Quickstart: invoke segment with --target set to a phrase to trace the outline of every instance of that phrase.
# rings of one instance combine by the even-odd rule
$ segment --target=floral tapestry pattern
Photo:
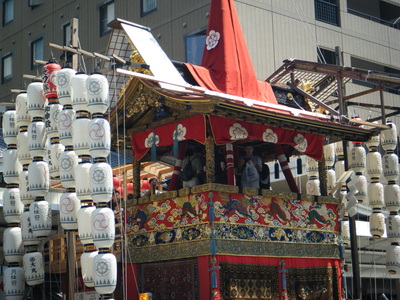
[[[329,204],[296,200],[280,199],[271,197],[215,192],[211,198],[208,192],[164,200],[160,202],[153,202],[140,205],[132,208],[126,224],[127,231],[130,235],[130,246],[139,247],[189,241],[209,239],[213,234],[213,238],[228,240],[244,240],[297,243],[313,243],[334,244],[338,242],[338,223],[335,204]]]

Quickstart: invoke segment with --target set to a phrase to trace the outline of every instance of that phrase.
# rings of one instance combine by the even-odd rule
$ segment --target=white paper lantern
[[[47,99],[44,97],[43,90],[43,83],[41,82],[33,82],[28,85],[27,90],[27,99],[28,113],[32,118],[37,117],[44,117],[44,108],[47,103]]]
[[[74,151],[72,146],[67,146],[65,149],[61,154],[59,163],[60,167],[60,181],[64,188],[75,188],[75,175],[74,170],[75,168],[78,164],[78,157]]]
[[[17,126],[17,122],[16,111],[14,110],[9,110],[4,113],[3,116],[2,127],[3,125],[3,136],[4,142],[8,145],[12,144],[16,144],[16,137],[20,128]]]
[[[90,169],[92,165],[91,163],[84,160],[83,160],[74,168],[75,180],[75,187],[78,198],[82,201],[85,200],[92,200],[90,188]]]
[[[30,211],[28,210],[22,214],[21,219],[21,230],[22,242],[24,246],[36,246],[40,244],[40,240],[33,235],[33,231],[32,228]]]
[[[75,119],[75,112],[72,108],[64,107],[64,109],[59,113],[58,120],[58,131],[60,139],[60,142],[65,146],[71,146],[73,145],[72,134],[72,125]]]
[[[306,191],[308,195],[320,195],[320,183],[319,179],[315,176],[312,176],[307,182],[306,187]]]
[[[335,145],[336,154],[337,156],[341,156],[341,158],[344,154],[343,147],[343,142],[339,141],[341,142],[336,142]]]
[[[356,172],[363,172],[366,167],[366,153],[365,148],[359,145],[355,145],[352,149],[351,154],[351,168]]]
[[[367,171],[368,175],[372,178],[379,178],[381,175],[383,171],[382,161],[381,154],[378,152],[369,152],[367,155]]]
[[[395,181],[398,179],[399,175],[398,157],[396,154],[392,153],[387,153],[382,157],[383,163],[383,173],[385,178],[389,181]]]
[[[390,126],[390,129],[386,129],[382,131],[381,131],[380,135],[381,139],[381,144],[382,148],[386,151],[394,150],[397,146],[397,129],[395,124],[388,121],[386,125]]]
[[[57,87],[57,92],[59,100],[59,102],[63,105],[68,105],[72,104],[71,99],[71,79],[76,73],[76,71],[71,68],[67,67],[65,67],[58,71],[56,75]]]
[[[78,112],[74,121],[72,125],[72,137],[74,150],[77,154],[78,156],[81,155],[90,155],[89,148],[88,126],[90,121],[87,116],[87,113],[80,113]]]
[[[21,216],[24,211],[24,206],[22,202],[21,201],[20,195],[20,191],[17,185],[9,185],[9,187],[4,191],[3,196],[3,211],[4,217],[7,223],[20,223],[21,219]]]
[[[28,97],[26,92],[24,92],[19,94],[16,98],[16,106],[17,122],[17,126],[21,127],[24,126],[28,126],[31,121],[31,117],[28,113],[28,109],[27,105]]]
[[[47,142],[45,128],[45,123],[42,118],[37,118],[35,117],[28,127],[28,147],[32,158],[37,157],[45,157],[47,153]]]
[[[3,277],[4,277],[4,292],[5,300],[21,300],[24,298],[25,290],[25,277],[23,268],[16,266],[12,266],[14,267],[9,267],[5,269]]]
[[[93,119],[89,121],[88,128],[89,149],[91,157],[106,157],[109,155],[111,147],[111,134],[110,125],[108,121],[102,118],[97,117],[93,116]]]
[[[97,293],[102,294],[112,294],[116,288],[117,280],[117,264],[116,257],[111,253],[100,253],[94,257],[93,266],[93,274],[94,286]]]
[[[97,73],[93,73],[88,77],[86,81],[88,106],[88,111],[93,114],[100,113],[104,114],[107,110],[109,106],[109,86],[107,78],[101,74]]]
[[[67,192],[63,193],[60,198],[60,218],[61,226],[66,230],[74,230],[78,229],[78,219],[77,215],[80,208],[81,208],[81,204],[79,199],[76,195],[75,191],[73,190],[67,190]]]
[[[44,263],[43,257],[41,253],[39,252],[32,252],[30,253],[26,253],[23,257],[23,264],[25,272],[26,283],[30,286],[33,286],[38,285],[44,283],[45,278]]]
[[[80,241],[81,241],[83,245],[89,244],[93,244],[93,241],[91,229],[91,216],[92,212],[96,209],[94,206],[86,206],[86,205],[81,207],[77,214],[78,220],[78,230]]]
[[[24,167],[20,174],[19,178],[20,182],[19,186],[20,192],[20,198],[23,205],[27,205],[31,204],[34,200],[35,198],[30,192],[28,188],[28,168],[26,167],[27,168]]]
[[[49,169],[50,177],[54,179],[59,179],[60,175],[60,159],[61,155],[64,151],[65,147],[61,144],[60,145],[58,137],[53,138],[51,138],[48,154],[49,165]]]
[[[27,126],[22,126],[21,129],[17,135],[17,149],[18,151],[17,156],[20,163],[22,165],[28,164],[32,162],[32,158],[31,155],[29,151],[28,142],[28,137]]]
[[[366,146],[371,149],[371,148],[375,148],[379,146],[380,140],[380,135],[374,135],[376,136],[372,136],[366,143]],[[377,120],[372,123],[378,124]],[[369,127],[372,128],[374,127]]]
[[[18,150],[17,150],[15,145],[13,146],[9,146],[8,149],[3,152],[3,175],[4,181],[8,184],[19,184],[19,175],[22,170],[22,166],[19,161],[18,158]]]
[[[111,166],[103,160],[103,161],[96,160],[94,164],[90,167],[89,174],[89,184],[91,196],[94,202],[98,203],[102,202],[105,203],[110,201],[112,197],[114,187],[113,186],[113,174]]]
[[[46,200],[34,201],[30,206],[30,217],[33,234],[36,238],[46,238],[50,235],[51,231],[52,223],[52,214],[50,205]]]
[[[331,169],[328,169],[327,172],[327,190],[329,194],[335,186],[336,184],[336,175],[335,170]]]
[[[386,268],[390,274],[395,274],[400,272],[400,246],[398,245],[389,245],[387,249],[386,250]]]
[[[378,182],[374,182],[369,185],[368,186],[369,204],[371,208],[382,208],[384,205],[384,192],[383,185]]]
[[[338,160],[340,161],[336,161],[335,166],[336,179],[338,180],[341,177],[345,170],[344,160]]]
[[[29,165],[28,170],[28,180],[29,190],[32,195],[36,197],[43,197],[47,195],[49,188],[50,184],[49,171],[48,163],[44,161],[34,159],[34,161]]]
[[[318,161],[310,157],[307,157],[306,164],[306,171],[308,176],[318,176],[319,174]]]
[[[94,251],[90,252],[84,252],[81,256],[81,260],[80,258],[81,263],[81,267],[82,277],[84,282],[87,287],[94,287],[93,274],[93,263],[94,257],[98,255],[98,251]]]
[[[400,187],[396,184],[392,185],[386,185],[384,189],[384,197],[386,209],[389,211],[393,211],[398,212],[400,209]]]
[[[350,237],[349,222],[347,221],[342,221],[341,224],[341,233],[343,241],[343,245],[346,247],[349,247],[350,245]]]
[[[326,168],[327,167],[333,167],[333,166],[335,162],[335,144],[331,143],[332,144],[328,144],[323,147],[325,163]]]
[[[400,243],[400,217],[396,212],[392,212],[386,219],[386,229],[387,235],[389,242],[394,243]]]
[[[71,95],[72,105],[75,111],[86,111],[88,110],[87,105],[88,104],[87,100],[87,96],[86,81],[88,77],[89,76],[83,73],[76,73],[71,79]]]
[[[48,139],[59,136],[58,131],[58,117],[63,108],[63,106],[57,102],[50,102],[45,108],[45,114],[46,134]]]
[[[21,227],[9,227],[4,231],[3,242],[3,251],[5,260],[9,263],[22,263],[23,249],[21,231]]]
[[[370,217],[370,232],[374,239],[380,239],[383,235],[385,231],[385,217],[382,213],[378,211],[374,211]]]
[[[97,249],[105,248],[107,249],[111,247],[114,243],[115,237],[115,218],[113,210],[105,206],[99,207],[94,210],[91,215],[91,227],[93,240],[95,245]]]
[[[367,178],[363,175],[357,175],[357,178],[359,182],[356,185],[358,191],[355,195],[359,203],[363,203],[366,200],[368,191],[368,185]]]

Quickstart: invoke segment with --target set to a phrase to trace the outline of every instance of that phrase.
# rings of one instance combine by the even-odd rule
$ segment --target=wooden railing
[[[45,269],[46,273],[65,273],[67,269],[67,247],[66,234],[64,233],[60,235],[49,240],[46,244],[44,248]],[[115,242],[110,251],[117,257],[117,261],[120,261],[120,258],[122,246],[122,235],[118,233],[115,238]],[[78,232],[75,233],[76,241],[76,258],[77,264],[76,268],[80,268],[80,257],[84,251],[84,246],[79,240]],[[122,227],[120,223],[116,225],[117,232],[122,232]]]

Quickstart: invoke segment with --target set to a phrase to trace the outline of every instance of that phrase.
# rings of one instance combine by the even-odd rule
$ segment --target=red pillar
[[[299,190],[295,181],[292,173],[288,164],[288,162],[286,156],[283,151],[281,145],[275,144],[275,152],[280,164],[282,170],[285,176],[287,182],[290,188],[291,192],[299,193]]]
[[[227,184],[232,185],[236,185],[235,179],[234,164],[234,159],[233,144],[227,144],[226,147],[226,156],[227,176]]]
[[[169,183],[168,191],[176,190],[178,183],[181,171],[182,164],[184,157],[186,149],[187,144],[187,140],[180,142],[179,147],[179,152],[178,157],[176,160],[174,168],[173,173],[170,184]]]

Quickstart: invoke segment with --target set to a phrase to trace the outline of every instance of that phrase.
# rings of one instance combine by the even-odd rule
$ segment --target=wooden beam
[[[288,84],[291,88],[304,96],[313,102],[317,104],[333,114],[334,115],[339,116],[339,112],[338,112],[319,100],[313,96],[304,91],[293,84],[292,83],[288,83]]]
[[[111,61],[111,58],[109,57],[96,52],[92,53],[94,54],[94,56],[105,61],[109,61],[107,62]]]
[[[350,119],[349,122],[361,125],[363,125],[380,129],[384,130],[385,129],[390,129],[390,127],[386,125],[382,124],[377,124],[369,121],[365,121],[358,119]]]

